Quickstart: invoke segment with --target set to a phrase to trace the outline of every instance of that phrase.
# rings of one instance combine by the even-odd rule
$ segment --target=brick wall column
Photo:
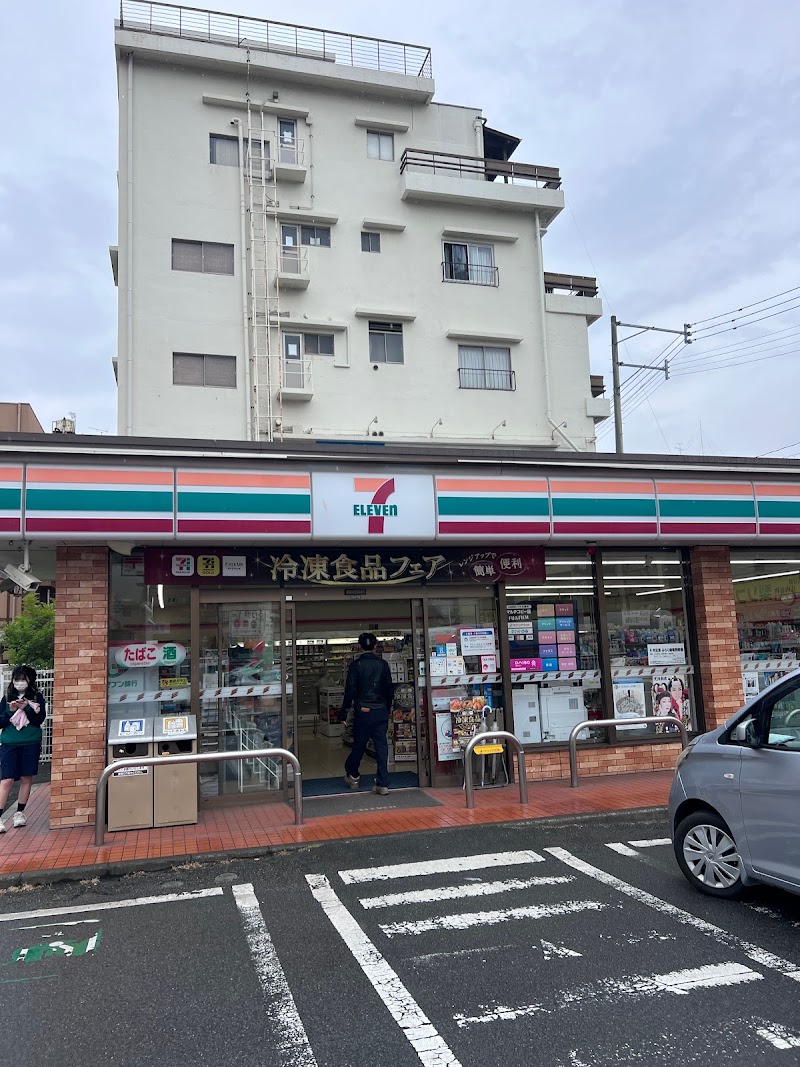
[[[96,781],[105,765],[108,619],[108,549],[103,547],[58,547],[56,557],[55,651],[54,674],[52,782],[50,823],[53,828],[90,824],[94,821]]]
[[[743,698],[739,645],[729,547],[700,546],[691,550],[691,563],[699,654],[699,668],[707,729],[712,730],[723,723],[742,706]]]

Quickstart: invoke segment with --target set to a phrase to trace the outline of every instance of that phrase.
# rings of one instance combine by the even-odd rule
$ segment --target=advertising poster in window
[[[686,678],[677,674],[654,677],[652,683],[652,715],[657,715],[671,714],[683,721],[688,730],[691,726],[691,710],[688,684]],[[678,733],[677,728],[658,723],[656,727],[656,733]]]
[[[437,752],[437,759],[442,762],[460,759],[461,754],[454,742],[451,712],[435,712],[436,724]]]
[[[646,716],[645,697],[645,686],[644,681],[627,679],[623,681],[614,681],[613,686],[613,695],[614,715],[615,719],[622,720]],[[616,726],[617,732],[641,730],[647,727],[637,724],[629,726],[621,725]]]

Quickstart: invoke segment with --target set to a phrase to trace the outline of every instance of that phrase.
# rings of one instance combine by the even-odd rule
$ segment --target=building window
[[[394,134],[390,133],[367,130],[367,152],[368,158],[377,159],[387,161],[393,161],[395,157],[394,148]]]
[[[313,333],[291,334],[285,333],[283,337],[284,355],[285,359],[299,359],[303,356],[319,355],[334,356],[334,335]]]
[[[459,346],[458,350],[459,364],[459,387],[464,389],[503,390],[515,390],[515,376],[511,366],[510,348],[479,346]]]
[[[497,286],[499,282],[498,271],[494,264],[494,252],[493,245],[444,242],[443,280],[491,286]]]
[[[172,239],[172,269],[176,270],[213,274],[234,275],[234,246],[230,244]]]
[[[800,553],[778,549],[768,550],[737,550],[731,553],[731,562],[745,700],[756,695],[800,661]],[[777,660],[785,662],[787,670],[776,670],[773,663]],[[779,514],[790,505],[781,503],[771,506],[779,509]]]
[[[227,356],[181,353],[173,353],[173,385],[199,386],[215,388],[236,388],[236,357]]]
[[[278,154],[279,162],[283,163],[294,164],[298,162],[297,124],[295,120],[287,119],[279,119],[278,130]]]
[[[370,362],[375,363],[385,363],[400,364],[404,363],[403,338],[403,330],[402,323],[380,322],[369,321],[369,340]]]
[[[381,236],[379,233],[365,232],[361,232],[361,248],[363,252],[381,253]]]
[[[210,164],[239,167],[238,137],[211,134],[209,139],[210,157]]]
[[[301,233],[301,242],[303,245],[331,247],[331,232],[330,227],[324,227],[308,225],[304,225],[300,227]]]

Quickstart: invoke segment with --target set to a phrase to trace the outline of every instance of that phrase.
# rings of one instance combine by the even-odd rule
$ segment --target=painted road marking
[[[137,898],[117,901],[66,907],[31,910],[33,911],[0,914],[0,922],[8,922],[57,915],[78,914],[82,913],[184,901],[223,895],[222,887],[213,888],[189,892]]]
[[[102,935],[102,930],[98,929],[90,938],[79,941],[72,941],[56,940],[22,948],[14,952],[11,960],[2,966],[6,966],[16,962],[39,962],[43,959],[60,956],[70,958],[83,956],[94,951],[99,943]]]
[[[246,937],[259,981],[267,1003],[267,1016],[273,1028],[272,1039],[278,1062],[286,1067],[317,1067],[317,1063],[285,975],[266,925],[252,884],[241,884],[232,886],[232,892],[241,916]]]
[[[364,909],[373,909],[407,904],[435,902],[477,896],[490,895],[542,885],[564,884],[574,880],[572,876],[544,876],[525,879],[518,879],[481,883],[470,883],[424,890],[403,892],[358,899]]]
[[[786,1027],[779,1024],[771,1023],[767,1023],[764,1025],[755,1027],[755,1031],[758,1036],[767,1041],[776,1049],[785,1050],[793,1048],[800,1048],[800,1034],[790,1030]]]
[[[312,893],[392,1016],[417,1054],[421,1063],[429,1067],[461,1067],[456,1057],[372,941],[336,895],[328,879],[323,875],[305,875]]]
[[[427,861],[389,865],[340,871],[339,875],[346,884],[362,882],[388,880],[394,878],[411,877],[485,869],[497,866],[506,866],[539,862],[544,862],[544,857],[530,850],[522,850]]]
[[[674,919],[742,952],[755,962],[800,983],[800,966],[782,958],[678,907],[660,899],[582,860],[560,847],[551,847],[544,850],[572,868]]]
[[[97,924],[101,920],[95,919],[86,919],[84,920],[74,920],[60,921],[52,923],[29,925],[31,926],[22,926],[15,929],[47,929],[54,926],[64,927],[65,926],[73,926],[87,924]]]
[[[615,842],[613,843],[606,843],[606,847],[621,855],[631,857],[638,857],[639,853],[625,844],[620,842]]]
[[[511,1021],[541,1013],[551,1013],[569,1006],[592,1002],[614,1002],[627,998],[637,998],[667,993],[687,995],[696,989],[735,985],[764,979],[763,975],[739,963],[728,962],[661,974],[639,975],[622,979],[602,980],[557,993],[549,1004],[535,1003],[516,1007],[497,1005],[478,1016],[454,1015],[454,1020],[460,1028],[500,1021]]]
[[[672,843],[670,838],[660,838],[656,839],[632,840],[628,843],[635,848],[645,848],[669,845]]]
[[[497,910],[446,915],[418,921],[403,921],[387,924],[380,924],[381,929],[387,937],[406,934],[414,935],[435,930],[462,930],[477,926],[490,926],[503,922],[524,919],[537,919],[576,913],[589,910],[596,911],[606,909],[609,905],[594,901],[573,901]]]

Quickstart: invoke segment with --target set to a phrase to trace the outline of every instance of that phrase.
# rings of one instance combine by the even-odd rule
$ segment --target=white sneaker
[[[14,815],[13,820],[13,827],[17,828],[27,826],[27,821],[26,816],[24,812],[17,811]]]
[[[7,828],[1,818],[0,821],[0,834],[7,832]]]

